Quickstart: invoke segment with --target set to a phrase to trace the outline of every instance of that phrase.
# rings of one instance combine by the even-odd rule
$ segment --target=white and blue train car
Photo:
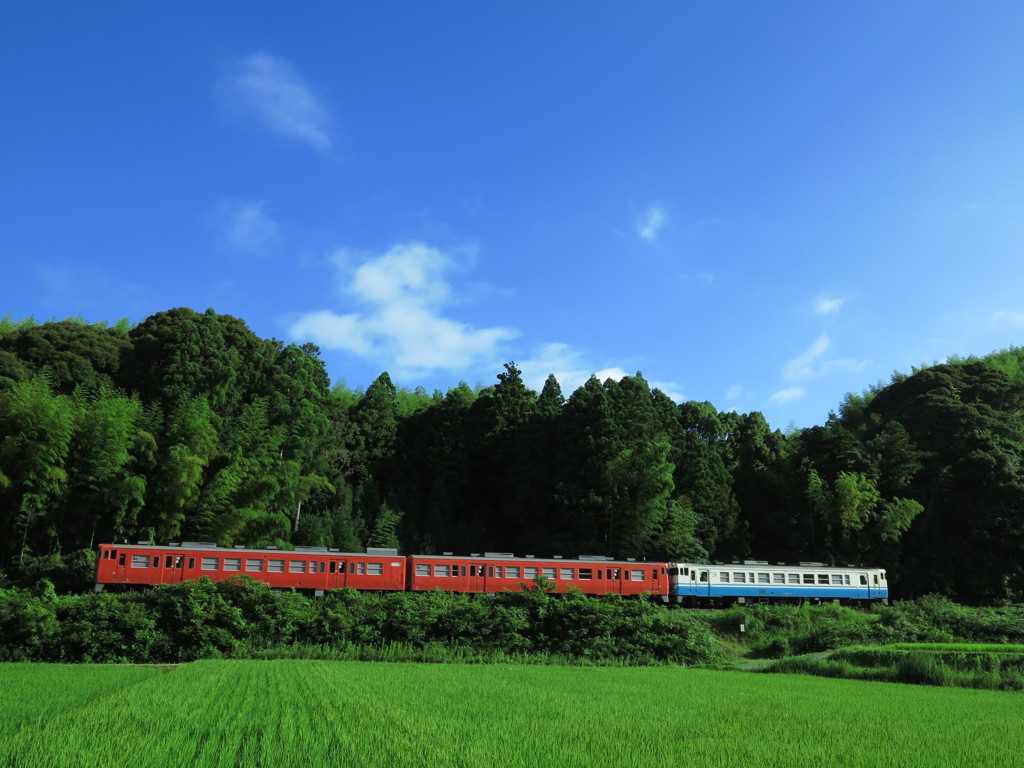
[[[766,561],[748,561],[729,563],[707,564],[669,563],[669,579],[670,599],[678,603],[729,603],[822,601],[835,602],[864,601],[888,601],[888,588],[884,569],[829,566],[819,563],[781,564],[769,565]]]

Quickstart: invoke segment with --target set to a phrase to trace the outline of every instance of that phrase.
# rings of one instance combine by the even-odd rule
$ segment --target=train
[[[828,601],[846,603],[889,602],[885,569],[850,566],[831,566],[815,562],[785,564],[751,560],[710,564],[616,560],[602,556],[581,556],[577,558],[518,556],[499,552],[465,555],[399,555],[396,549],[368,548],[365,553],[352,553],[324,547],[298,547],[294,550],[226,548],[210,543],[186,542],[157,545],[141,542],[137,544],[100,544],[95,573],[95,590],[172,584],[206,577],[216,582],[246,575],[276,589],[296,589],[322,596],[326,591],[347,588],[366,591],[427,591],[435,589],[466,593],[491,593],[522,590],[544,584],[545,589],[559,593],[575,590],[590,595],[649,596],[669,604],[714,606],[733,603]]]

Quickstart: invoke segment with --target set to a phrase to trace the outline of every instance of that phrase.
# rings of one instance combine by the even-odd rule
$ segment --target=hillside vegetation
[[[769,426],[760,413],[721,412],[708,402],[675,403],[637,374],[617,381],[592,379],[566,397],[553,375],[538,394],[526,388],[515,363],[507,363],[492,386],[477,390],[460,382],[445,393],[401,390],[384,373],[362,392],[331,385],[316,348],[257,338],[240,318],[181,308],[157,313],[135,326],[3,320],[0,324],[0,566],[13,581],[47,573],[63,589],[64,574],[101,541],[212,540],[224,545],[319,545],[359,551],[366,545],[398,547],[407,552],[482,551],[727,561],[751,556],[777,562],[804,560],[884,566],[897,597],[937,593],[980,605],[1019,601],[1024,593],[1024,351],[1015,350],[927,367],[848,397],[824,425],[785,434]]]

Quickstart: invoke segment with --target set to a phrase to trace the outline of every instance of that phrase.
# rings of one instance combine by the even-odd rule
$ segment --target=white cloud
[[[725,398],[728,400],[734,400],[740,397],[744,393],[744,389],[742,385],[735,384],[729,387],[726,393]]]
[[[783,374],[785,378],[793,380],[811,378],[818,375],[818,371],[814,366],[815,361],[827,351],[830,345],[830,341],[827,335],[823,334],[818,337],[807,351],[801,355],[790,360],[783,366]]]
[[[1008,310],[1001,310],[993,313],[991,319],[993,324],[999,326],[1024,327],[1024,312]]]
[[[224,201],[219,208],[219,218],[222,222],[224,240],[233,248],[244,251],[261,252],[275,238],[278,228],[277,224],[268,213],[266,201]]]
[[[684,393],[678,384],[671,382],[657,382],[651,381],[650,385],[652,389],[656,388],[662,391],[668,397],[676,403],[681,403],[687,399]]]
[[[806,394],[806,390],[801,387],[790,387],[776,392],[771,396],[771,400],[779,404],[784,404],[802,399]]]
[[[325,348],[342,350],[383,364],[395,375],[410,377],[441,370],[463,373],[469,369],[486,366],[498,367],[501,344],[519,335],[516,330],[504,327],[480,328],[444,316],[443,307],[452,302],[452,289],[446,273],[453,267],[451,256],[417,241],[394,246],[384,254],[364,256],[361,264],[352,270],[353,254],[345,250],[335,254],[333,261],[339,273],[342,293],[361,305],[362,311],[344,314],[324,310],[303,314],[290,327],[291,336],[310,339]]]
[[[553,374],[558,382],[563,394],[567,397],[586,382],[592,375],[602,382],[608,379],[617,381],[632,374],[618,366],[607,366],[599,368],[589,363],[584,353],[564,343],[554,342],[541,345],[533,357],[515,362],[523,374],[523,379],[527,386],[539,392],[548,376]],[[685,398],[680,385],[674,382],[650,381],[649,385],[660,390],[675,402],[682,402]]]
[[[815,308],[816,314],[830,314],[838,312],[847,299],[841,298],[830,299],[823,297],[819,297],[816,302]]]
[[[666,219],[666,212],[664,206],[658,202],[648,207],[644,220],[638,224],[638,233],[640,237],[648,241],[653,242],[656,238],[660,229],[664,226]]]
[[[831,342],[827,334],[821,334],[812,344],[806,352],[790,360],[783,366],[782,373],[785,378],[792,381],[797,381],[820,377],[837,370],[858,371],[868,366],[868,361],[849,358],[837,358],[825,360],[821,359],[831,346]]]
[[[328,111],[313,91],[303,80],[295,68],[286,60],[260,51],[235,61],[219,85],[219,93],[227,105],[256,115],[270,129],[284,136],[302,141],[321,153],[330,151],[332,143],[330,133],[331,119]]]

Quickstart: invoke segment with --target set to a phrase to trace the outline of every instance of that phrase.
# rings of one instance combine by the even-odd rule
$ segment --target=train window
[[[503,566],[495,566],[495,576],[500,579],[505,577],[503,575],[504,570]]]
[[[537,567],[524,567],[524,578],[529,579],[533,579],[537,578],[539,572]]]
[[[803,576],[803,584],[814,584],[814,574],[806,573]]]
[[[365,575],[366,573],[366,563],[364,562],[359,562],[358,565],[358,574],[361,575]]]
[[[288,569],[289,573],[305,573],[307,568],[307,562],[303,560],[294,559],[296,560],[290,560],[288,564]]]
[[[476,572],[477,568],[476,565],[471,565],[470,568],[470,576],[472,577],[476,577]]]
[[[559,571],[559,578],[566,580],[571,580],[575,578],[575,572],[573,568],[560,568]]]
[[[790,584],[800,584],[800,574],[796,573],[791,573],[787,575],[789,585]]]
[[[356,572],[356,563],[353,561],[349,563],[349,574],[355,574]]]
[[[268,562],[268,566],[267,568],[268,572],[284,572],[284,559],[269,559]]]
[[[708,571],[701,571],[700,574],[700,581],[704,583],[708,582]]]
[[[741,572],[736,572],[733,574],[735,583],[746,583],[746,574]]]
[[[882,582],[885,582],[886,580],[886,575],[884,571],[880,572],[880,578]]]
[[[149,568],[149,559],[147,555],[132,555],[132,568]]]
[[[578,578],[581,580],[593,580],[593,569],[587,568],[580,568],[578,571]]]
[[[203,557],[201,560],[201,570],[217,570],[219,567],[219,558],[211,557]]]
[[[126,556],[124,552],[121,552],[118,559],[118,563],[121,567],[125,565],[125,558]]]
[[[445,564],[435,564],[434,567],[434,577],[447,577],[449,574],[449,566]]]
[[[879,584],[878,575],[876,574],[874,574],[873,579],[874,584],[877,585]]]
[[[165,568],[171,568],[173,563],[173,555],[167,555],[166,557],[165,564]]]
[[[246,572],[262,572],[263,570],[264,563],[262,559],[246,559]]]
[[[330,561],[329,568],[329,573],[333,574],[337,572],[337,561]]]
[[[827,585],[830,581],[828,574],[818,574],[818,584],[823,584]]]
[[[174,566],[176,568],[181,568],[183,564],[184,560],[184,557],[179,555],[176,559]]]
[[[862,574],[860,576],[860,583],[862,586],[866,586],[868,582],[867,581],[866,575]]]
[[[730,576],[729,572],[722,571],[720,575],[720,581],[723,583],[730,583]]]
[[[516,566],[509,566],[506,568],[507,578],[513,579],[518,579],[520,576],[520,568]]]
[[[489,578],[493,578],[494,576],[494,567],[492,566],[488,566],[487,573],[487,574]]]
[[[624,572],[624,580],[631,580],[631,571],[627,569]]]
[[[557,572],[556,568],[543,568],[542,573],[545,578],[551,579],[555,579]]]
[[[844,579],[844,584],[846,585],[850,585],[851,583],[851,578],[849,574],[845,574],[843,575]]]
[[[602,568],[597,571],[597,579],[599,580],[603,580],[604,576]]]
[[[372,562],[368,564],[368,575],[383,575],[383,563],[377,562]]]
[[[637,581],[644,581],[644,570],[632,570],[631,572],[632,580]]]
[[[669,570],[669,575],[671,576],[675,576],[680,575],[679,572],[680,568],[679,570],[677,567],[671,567]]]
[[[772,573],[772,583],[777,584],[785,584],[785,573]]]
[[[843,585],[843,574],[833,574],[831,578],[831,583],[834,585]]]
[[[608,574],[608,578],[616,580],[620,579],[621,575],[621,569],[617,568],[613,569],[609,569]]]
[[[224,558],[224,570],[229,571],[241,571],[241,558]]]
[[[153,567],[155,568],[159,568],[160,559],[159,556],[154,556],[153,559]],[[876,584],[877,582],[877,576],[876,578]]]
[[[757,583],[770,583],[770,573],[757,573]]]
[[[190,570],[195,568],[196,561],[195,557],[189,557],[188,563],[188,567]]]
[[[321,573],[325,573],[326,566],[325,562],[321,561],[319,567],[319,572]]]
[[[426,577],[430,576],[430,564],[416,564],[416,575],[419,577]]]

